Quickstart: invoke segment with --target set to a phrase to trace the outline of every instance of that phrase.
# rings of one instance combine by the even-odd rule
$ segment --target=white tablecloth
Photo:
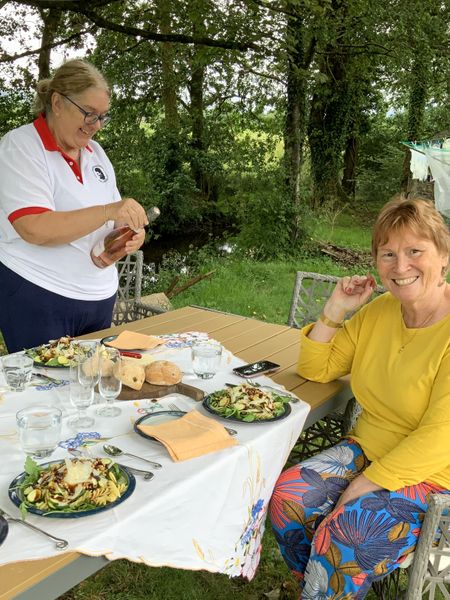
[[[132,495],[117,507],[88,517],[65,519],[46,518],[30,514],[27,519],[57,536],[69,540],[69,550],[92,556],[104,555],[111,560],[123,558],[153,566],[162,566],[227,573],[231,576],[243,575],[251,579],[259,562],[262,536],[268,504],[274,484],[302,428],[310,407],[302,401],[291,405],[292,412],[287,418],[270,423],[242,423],[218,421],[237,430],[237,446],[190,460],[176,463],[171,460],[164,447],[133,432],[133,422],[145,412],[167,409],[169,403],[174,403],[182,410],[199,410],[214,419],[200,404],[178,393],[155,401],[147,400],[120,402],[122,416],[106,419],[97,416],[93,431],[125,450],[161,463],[164,468],[154,471],[154,478],[148,482],[136,474],[136,489]],[[8,496],[8,487],[13,478],[23,471],[25,455],[20,448],[15,426],[15,414],[20,408],[33,403],[54,404],[63,409],[63,439],[75,436],[65,423],[74,412],[69,403],[68,386],[49,389],[42,386],[19,393],[4,392],[0,402],[0,507],[16,517],[20,513]],[[10,523],[9,535],[0,548],[0,564],[22,560],[43,558],[58,554],[52,542],[18,524]],[[209,392],[222,388],[226,382],[242,383],[241,379],[232,374],[232,368],[244,363],[228,352],[224,354],[221,371],[212,380],[199,380],[191,371],[190,350],[182,345],[178,348],[165,348],[157,356],[177,363],[184,372],[183,381]],[[145,463],[128,457],[120,457],[120,463],[146,469]],[[93,456],[105,456],[101,442],[88,448]],[[58,448],[50,458],[54,460],[68,456],[65,448]],[[47,373],[57,377],[64,376],[65,370],[48,369]],[[272,383],[268,377],[259,377],[260,383]],[[89,409],[95,415],[95,406]]]

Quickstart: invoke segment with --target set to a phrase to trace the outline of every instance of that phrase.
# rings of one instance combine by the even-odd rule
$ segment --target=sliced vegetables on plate
[[[280,395],[273,391],[268,391],[246,383],[232,387],[217,391],[208,395],[203,402],[205,409],[214,414],[227,419],[244,422],[267,422],[281,419],[287,416],[291,411],[288,397]]]
[[[54,461],[39,466],[28,456],[25,463],[25,472],[16,477],[10,484],[8,492],[11,499],[20,509],[24,517],[28,512],[44,516],[68,518],[88,515],[111,508],[126,499],[135,489],[135,479],[131,473],[108,458],[76,458]]]
[[[76,356],[85,355],[90,349],[75,341],[71,336],[66,336],[55,340],[51,340],[46,344],[26,350],[25,353],[32,358],[36,366],[57,367],[69,367]]]

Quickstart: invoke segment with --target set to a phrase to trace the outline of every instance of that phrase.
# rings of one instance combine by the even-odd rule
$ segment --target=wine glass
[[[82,363],[82,365],[79,371],[79,377],[80,383],[88,383],[93,382],[94,388],[99,383],[100,375],[100,364],[101,346],[97,341],[87,340],[83,340],[76,343],[82,350],[79,358]],[[94,391],[94,404],[95,402],[95,389]]]
[[[102,350],[100,358],[100,367],[99,390],[101,397],[105,400],[105,404],[97,410],[97,414],[108,417],[118,416],[122,412],[120,408],[113,405],[114,401],[120,393],[122,388],[121,373],[122,364],[120,352],[116,349],[112,348],[106,348]]]
[[[91,427],[95,422],[94,418],[90,417],[87,413],[87,408],[92,405],[94,399],[95,375],[90,376],[86,374],[85,363],[88,358],[79,356],[79,360],[74,360],[70,367],[69,395],[71,404],[77,409],[77,415],[68,420],[68,426],[74,429],[81,429]]]

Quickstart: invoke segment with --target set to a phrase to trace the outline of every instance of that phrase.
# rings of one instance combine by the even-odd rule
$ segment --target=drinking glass
[[[92,405],[94,398],[95,375],[89,375],[85,367],[88,357],[80,356],[79,360],[75,360],[70,367],[69,395],[71,404],[77,409],[77,415],[68,420],[68,426],[74,429],[82,429],[90,427],[95,423],[95,420],[87,414],[88,407]]]
[[[122,412],[120,408],[113,405],[115,400],[119,395],[122,389],[121,372],[122,365],[120,352],[116,349],[112,348],[106,348],[102,350],[100,360],[100,369],[99,390],[101,397],[105,400],[105,404],[97,409],[97,414],[108,417],[118,416]]]
[[[80,355],[79,360],[83,365],[79,372],[80,383],[84,381],[89,382],[93,381],[94,386],[98,384],[100,376],[100,345],[97,341],[87,340],[77,341],[78,346],[83,349],[83,353]]]
[[[79,372],[79,379],[81,383],[88,383],[93,382],[94,388],[99,383],[100,373],[100,362],[101,346],[98,341],[88,340],[83,340],[76,343],[81,347],[83,351],[79,357],[79,358],[83,364],[81,369]],[[94,404],[96,401],[95,389],[94,390]]]
[[[191,350],[193,370],[198,377],[202,379],[210,379],[216,374],[220,367],[222,354],[222,345],[213,340],[208,340],[194,343]]]
[[[30,382],[32,373],[33,359],[27,355],[21,354],[12,354],[3,357],[2,362],[3,371],[5,376],[6,383],[11,391],[19,392],[24,390],[27,384]]]
[[[16,415],[16,420],[18,428],[21,447],[25,453],[33,457],[42,458],[50,456],[57,446],[61,438],[62,411],[59,408],[41,405],[33,405],[18,411]]]

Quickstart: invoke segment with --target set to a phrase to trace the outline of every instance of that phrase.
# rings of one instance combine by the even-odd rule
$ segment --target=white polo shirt
[[[91,206],[111,203],[121,199],[116,183],[113,167],[100,145],[94,141],[81,150],[81,167],[58,147],[47,125],[44,116],[40,115],[32,124],[25,125],[9,132],[0,140],[0,260],[5,266],[32,283],[68,298],[84,300],[101,300],[112,296],[117,289],[117,270],[113,265],[102,270],[95,266],[90,257],[90,251],[93,245],[112,229],[112,221],[94,232],[68,244],[56,246],[41,246],[28,243],[20,237],[11,224],[21,216],[48,211],[69,211]]]

